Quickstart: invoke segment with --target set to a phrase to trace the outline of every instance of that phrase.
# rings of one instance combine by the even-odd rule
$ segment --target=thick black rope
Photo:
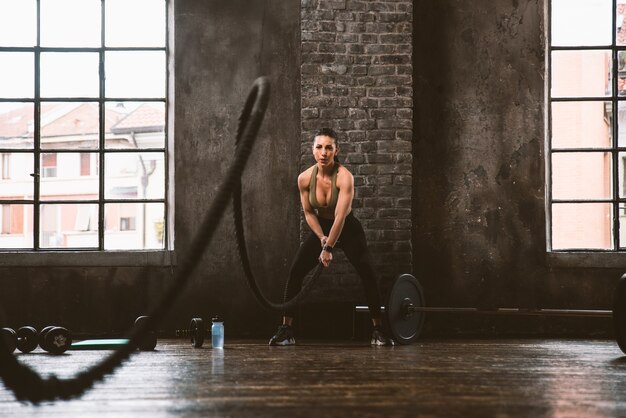
[[[10,352],[4,339],[0,337],[0,376],[6,387],[12,391],[17,399],[37,404],[41,402],[79,397],[104,377],[112,373],[137,350],[139,344],[151,329],[155,329],[157,324],[162,320],[190,279],[201,258],[204,251],[210,242],[244,169],[262,121],[269,99],[269,81],[264,77],[259,77],[254,83],[240,118],[240,135],[237,141],[237,148],[234,161],[230,167],[190,246],[189,250],[176,272],[174,282],[149,314],[149,318],[131,331],[128,344],[118,349],[98,364],[78,374],[74,377],[61,379],[55,376],[43,378],[28,366],[23,364]],[[139,277],[144,277],[148,274],[145,268]]]
[[[237,242],[241,263],[249,286],[257,300],[262,306],[269,310],[276,310],[285,311],[290,309],[300,302],[310,291],[314,283],[321,274],[323,270],[323,264],[319,263],[313,273],[312,277],[304,284],[299,292],[291,299],[287,301],[287,294],[288,280],[285,286],[284,303],[274,303],[266,298],[260,289],[251,267],[246,247],[246,243],[244,233],[241,197],[241,180],[238,181],[233,192],[233,211]]]
[[[248,285],[260,305],[269,310],[274,310],[285,311],[290,309],[300,302],[309,292],[313,284],[321,274],[324,266],[319,262],[312,276],[304,285],[298,293],[289,301],[286,300],[287,296],[288,280],[285,286],[283,299],[284,303],[275,303],[266,298],[258,286],[258,282],[252,270],[247,250],[243,222],[242,199],[242,188],[241,177],[238,177],[235,182],[232,195],[233,199],[233,218],[235,226],[237,243],[241,262]],[[239,145],[239,139],[241,132],[246,128],[241,119],[237,131],[237,148]],[[244,114],[253,104],[249,97],[244,107]]]

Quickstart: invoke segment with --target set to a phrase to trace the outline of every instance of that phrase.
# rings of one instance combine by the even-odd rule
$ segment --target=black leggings
[[[380,307],[380,296],[374,272],[370,260],[364,231],[360,222],[351,212],[346,218],[340,237],[334,247],[341,248],[349,261],[355,268],[362,281],[371,317],[376,319],[381,318]],[[300,291],[304,277],[319,263],[319,256],[321,252],[321,243],[318,237],[311,232],[300,247],[290,269],[289,278],[285,292],[285,300],[290,300]],[[324,234],[328,235],[334,220],[318,218]],[[288,317],[294,317],[295,307],[283,313]]]

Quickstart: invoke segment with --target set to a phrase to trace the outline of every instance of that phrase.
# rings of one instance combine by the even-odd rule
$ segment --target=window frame
[[[618,83],[619,78],[618,67],[618,57],[621,52],[626,52],[626,45],[617,45],[617,0],[611,0],[612,14],[612,32],[610,45],[582,46],[578,45],[556,46],[552,45],[552,0],[546,2],[545,24],[546,32],[546,75],[545,79],[546,151],[545,165],[546,179],[546,250],[549,265],[559,267],[605,267],[610,268],[623,266],[626,261],[626,242],[620,243],[620,222],[619,217],[620,205],[626,206],[626,194],[621,198],[619,189],[620,153],[626,152],[626,146],[619,147],[618,136],[618,114],[620,102],[626,104],[626,96],[619,96]],[[611,142],[610,147],[552,149],[552,104],[556,102],[586,102],[602,101],[610,103],[614,122],[610,128]],[[574,96],[552,98],[552,52],[557,51],[600,51],[609,50],[611,54],[611,95],[603,97]],[[555,153],[588,153],[609,153],[611,160],[611,197],[606,199],[554,199],[552,191],[553,179],[552,158]],[[553,249],[553,203],[609,203],[611,207],[611,218],[612,248],[608,249],[580,248],[564,249]]]
[[[170,184],[173,164],[173,119],[170,114],[173,108],[173,66],[172,41],[174,17],[174,0],[163,0],[165,19],[165,42],[163,47],[122,47],[105,45],[106,0],[100,0],[101,38],[99,47],[42,47],[40,38],[41,30],[41,0],[36,0],[36,45],[27,47],[0,46],[0,51],[33,53],[35,70],[34,75],[35,90],[32,98],[0,98],[0,102],[13,102],[32,103],[34,107],[34,144],[32,149],[0,148],[0,154],[28,153],[33,156],[34,191],[32,200],[3,200],[2,205],[24,204],[33,206],[33,248],[0,249],[0,266],[40,265],[81,266],[129,266],[172,265],[176,263],[173,248],[173,191]],[[77,201],[49,200],[41,199],[40,186],[42,176],[41,156],[45,153],[81,153],[78,149],[64,149],[42,148],[41,139],[41,104],[49,102],[89,102],[98,104],[99,114],[99,145],[88,153],[96,154],[98,161],[95,168],[99,176],[98,199]],[[106,53],[112,51],[157,51],[165,53],[165,92],[162,98],[129,97],[117,98],[105,96],[104,69]],[[163,249],[106,250],[104,246],[105,226],[105,203],[162,203],[164,208]],[[105,104],[113,102],[160,102],[164,104],[164,142],[162,148],[119,149],[105,147]],[[99,92],[97,98],[70,97],[47,97],[43,99],[40,94],[40,55],[47,52],[97,52],[99,56]],[[105,198],[105,156],[117,153],[148,153],[153,152],[163,155],[164,189],[163,198],[115,199]],[[41,205],[72,203],[92,203],[98,205],[98,248],[42,248],[40,244],[41,233]]]

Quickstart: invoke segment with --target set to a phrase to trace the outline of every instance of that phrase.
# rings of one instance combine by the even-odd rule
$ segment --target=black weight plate
[[[67,329],[62,327],[54,327],[46,332],[44,345],[49,353],[54,354],[62,354],[70,347],[72,343],[72,339],[71,335]]]
[[[622,352],[626,354],[626,273],[620,279],[614,293],[613,316],[614,331],[617,343]]]
[[[36,329],[30,326],[25,326],[17,329],[17,347],[20,351],[24,353],[28,353],[32,351],[37,347],[38,343],[38,335]]]
[[[9,353],[13,353],[16,349],[17,341],[16,333],[13,329],[9,328],[0,328],[0,337],[3,338],[6,347]]]
[[[38,343],[40,347],[46,351],[48,351],[48,350],[45,346],[45,337],[47,332],[53,328],[55,327],[53,326],[47,326],[40,330],[40,331],[38,335]]]
[[[150,351],[154,350],[157,344],[157,340],[156,333],[152,330],[148,330],[140,342],[139,341],[138,349],[142,351]],[[139,316],[135,321],[135,327],[143,326],[141,325],[150,318],[147,316]]]
[[[409,344],[419,337],[424,323],[425,316],[425,312],[418,312],[406,313],[403,309],[403,304],[409,302],[415,307],[425,307],[424,293],[422,287],[416,278],[409,274],[402,274],[397,278],[392,287],[387,304],[387,313],[390,330],[395,340],[401,344]]]
[[[192,318],[189,329],[189,335],[191,339],[191,343],[194,348],[201,348],[203,344],[205,336],[205,330],[202,318]]]

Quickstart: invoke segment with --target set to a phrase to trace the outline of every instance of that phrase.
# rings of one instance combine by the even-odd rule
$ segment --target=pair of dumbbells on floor
[[[57,326],[47,326],[38,332],[33,326],[24,326],[15,331],[10,328],[1,328],[1,334],[10,353],[14,352],[16,348],[24,353],[29,353],[39,346],[44,350],[52,354],[62,354],[72,345],[72,338],[71,334],[66,328]]]

